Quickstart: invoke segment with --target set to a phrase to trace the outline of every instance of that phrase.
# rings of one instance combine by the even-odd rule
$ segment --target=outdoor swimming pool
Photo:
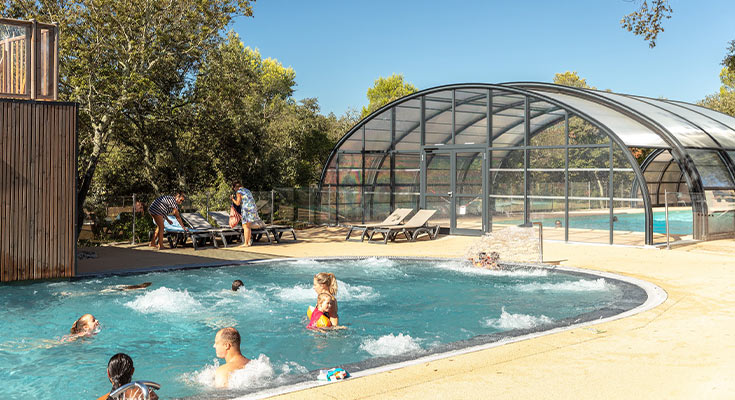
[[[583,229],[609,230],[609,213],[604,214],[574,215],[570,215],[570,228]],[[691,235],[693,228],[692,210],[673,210],[669,212],[669,228],[671,234],[682,235]],[[614,213],[618,220],[614,222],[614,230],[620,231],[644,232],[645,228],[644,223],[644,213]],[[657,212],[653,212],[653,231],[657,233],[666,234],[666,225],[665,212]],[[556,219],[563,221],[563,215],[557,216],[550,216],[541,214],[544,218],[531,218],[535,222],[542,222],[545,227],[554,227]],[[521,224],[522,220],[512,221]]]
[[[225,398],[315,378],[314,370],[342,365],[351,372],[518,335],[618,314],[645,302],[646,292],[633,284],[593,275],[536,268],[519,268],[506,271],[491,271],[474,268],[464,261],[369,258],[340,260],[279,260],[238,266],[165,272],[74,281],[0,286],[0,300],[6,309],[0,316],[0,381],[4,382],[3,398],[96,398],[110,389],[105,372],[108,359],[117,352],[129,353],[135,362],[135,379],[153,380],[163,385],[160,393],[164,398],[194,396],[205,398]],[[349,329],[324,333],[305,330],[305,309],[316,302],[311,280],[315,272],[334,271],[339,281],[338,295],[340,320]],[[242,353],[254,361],[230,379],[236,388],[224,392],[210,387],[216,362],[212,345],[217,329],[235,325],[243,336]],[[71,323],[86,311],[92,313],[102,322],[101,331],[94,337],[63,344],[54,343],[69,330]],[[111,285],[138,283],[151,280],[152,287],[139,291],[99,293]],[[234,279],[243,279],[246,287],[238,292],[228,290]]]

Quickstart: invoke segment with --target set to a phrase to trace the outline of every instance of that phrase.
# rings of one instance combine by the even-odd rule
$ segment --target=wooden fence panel
[[[0,231],[0,281],[8,281],[73,277],[76,269],[76,127],[77,109],[75,104],[70,103],[29,101],[0,99],[0,218],[3,222]]]

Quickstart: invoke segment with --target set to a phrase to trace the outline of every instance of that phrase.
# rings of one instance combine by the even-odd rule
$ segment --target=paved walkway
[[[563,265],[606,271],[635,277],[660,285],[668,294],[668,299],[658,307],[631,317],[505,345],[491,349],[434,361],[284,395],[279,398],[382,399],[464,399],[487,398],[512,399],[569,399],[584,398],[607,399],[733,399],[735,391],[735,294],[735,240],[726,240],[698,244],[667,250],[545,242],[545,260],[560,260]],[[459,256],[476,237],[445,236],[432,241],[383,245],[342,241],[341,231],[331,227],[301,233],[300,242],[275,245],[257,245],[253,248],[220,250],[235,259],[289,256],[388,255],[417,256]],[[207,250],[199,250],[195,257],[217,259]],[[166,250],[156,256],[178,257],[177,250]]]

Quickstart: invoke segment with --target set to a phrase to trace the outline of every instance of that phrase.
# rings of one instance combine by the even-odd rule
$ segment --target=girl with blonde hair
[[[332,325],[335,326],[339,325],[338,310],[336,296],[338,288],[337,283],[337,279],[333,273],[320,272],[314,275],[313,284],[313,288],[318,295],[324,293],[331,295],[334,299],[333,306],[329,313],[329,318]]]

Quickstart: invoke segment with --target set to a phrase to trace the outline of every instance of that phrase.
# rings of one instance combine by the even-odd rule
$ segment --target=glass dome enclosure
[[[339,141],[325,165],[321,178],[322,205],[336,223],[380,221],[397,207],[436,209],[434,221],[453,234],[479,234],[512,225],[541,221],[546,238],[571,241],[650,245],[661,241],[661,231],[653,225],[660,207],[667,205],[691,220],[692,232],[682,234],[698,240],[735,234],[735,184],[733,179],[735,150],[735,118],[693,104],[534,82],[500,84],[462,84],[442,86],[417,92],[388,104],[359,122]],[[642,151],[651,152],[640,165],[632,153]]]

